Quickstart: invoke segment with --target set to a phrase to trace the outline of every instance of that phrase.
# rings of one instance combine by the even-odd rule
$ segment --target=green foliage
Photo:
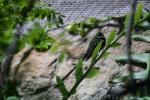
[[[142,97],[137,96],[135,97],[128,96],[130,97],[126,97],[126,98],[122,100],[150,100],[150,97],[146,96]]]
[[[21,99],[16,96],[11,96],[13,97],[8,97],[4,99],[6,100],[19,100]]]
[[[66,28],[71,35],[77,35],[79,31],[78,25],[75,23],[71,23],[73,24],[68,25]]]
[[[58,62],[61,63],[62,63],[64,59],[66,54],[63,52],[61,52],[60,56],[59,54]]]
[[[56,53],[57,49],[60,47],[60,43],[59,42],[55,42],[51,48],[51,50],[50,48],[51,53]]]
[[[107,39],[107,46],[102,50],[104,51],[99,52],[102,43],[99,43],[95,49],[92,55],[92,59],[90,64],[87,70],[84,74],[82,71],[82,62],[80,65],[80,60],[79,62],[80,66],[77,68],[76,69],[75,75],[77,80],[73,86],[66,97],[64,97],[64,100],[69,98],[74,92],[73,92],[83,80],[87,77],[93,77],[99,73],[99,71],[98,69],[94,69],[94,66],[97,62],[100,59],[105,58],[103,59],[107,58],[110,53],[110,52],[107,51],[109,48],[116,47],[120,46],[120,42],[119,44],[118,41],[129,29],[129,21],[131,21],[131,14],[129,13],[122,17],[116,17],[110,16],[103,19],[89,18],[86,20],[82,22],[78,23],[74,23],[68,26],[67,28],[70,34],[75,35],[80,35],[81,37],[85,37],[88,33],[94,29],[99,28],[104,28],[101,25],[102,22],[106,22],[112,20],[118,20],[123,21],[120,23],[123,23],[123,26],[119,26],[121,27],[121,31],[119,31],[120,33],[118,34],[117,35],[115,31],[112,31]],[[132,59],[131,61],[133,65],[137,65],[145,70],[143,71],[142,71],[134,73],[133,74],[135,80],[141,79],[139,80],[145,80],[149,79],[150,73],[150,58],[149,53],[142,53],[140,54],[132,54]],[[131,32],[134,32],[138,30],[146,30],[150,28],[150,22],[149,24],[150,17],[150,13],[147,11],[143,10],[143,5],[141,2],[137,7],[133,22],[131,26]],[[123,64],[126,64],[128,60],[128,57],[125,55],[117,58],[116,61]],[[124,81],[129,81],[130,77],[130,75],[126,75],[122,77],[118,76],[119,77],[115,79],[115,82]],[[148,42],[149,41],[148,37],[144,36],[136,36],[138,35],[131,37],[137,40]]]
[[[61,48],[63,46],[71,44],[71,42],[67,40],[61,40],[61,38],[58,39],[60,40],[55,41],[55,42],[50,49],[51,54],[52,53],[55,53],[59,51],[57,50],[62,51],[58,49]],[[63,38],[63,37],[62,36],[62,38]]]
[[[112,42],[114,39],[116,35],[116,32],[113,30],[110,34],[107,40],[107,46],[109,46]]]
[[[135,34],[132,36],[132,39],[136,41],[140,41],[150,43],[150,34],[145,35]]]
[[[101,59],[105,59],[112,53],[110,52],[105,52],[101,58]]]
[[[68,92],[64,84],[63,80],[60,79],[58,75],[56,78],[56,79],[58,87],[60,91],[64,97],[68,95]]]
[[[145,96],[146,95],[149,93],[147,89],[146,90],[145,89],[143,94],[143,89],[143,88],[147,88],[149,87],[148,83],[149,85],[150,71],[150,53],[132,53],[131,56],[131,64],[134,65],[135,65],[143,69],[144,70],[142,70],[138,72],[134,72],[132,73],[133,77],[132,76],[133,80],[137,81],[141,81],[146,83],[148,85],[143,86],[139,90],[139,87],[135,87],[136,90],[138,89],[138,91],[139,92],[135,94],[135,96],[139,96],[141,94]],[[132,30],[134,33],[134,30],[138,31],[142,30],[146,31],[144,30],[149,30],[150,28],[149,18],[150,18],[149,16],[150,12],[148,12],[144,10],[143,9],[143,4],[141,3],[139,3],[137,7],[136,14],[135,12],[134,18],[134,22],[132,26]],[[150,41],[149,41],[150,39],[149,34],[134,34],[132,37],[132,39],[136,41],[140,41],[149,43]],[[113,82],[131,82],[131,75],[127,74],[125,75],[121,75],[117,77],[114,78]],[[128,56],[126,55],[122,55],[120,56],[115,59],[117,63],[126,64],[128,63]],[[137,100],[149,100],[149,98],[142,97],[141,99],[140,97],[135,99]],[[128,99],[130,100],[134,100],[135,98],[133,96],[132,99]],[[137,91],[134,91],[136,92],[137,92]],[[135,84],[136,86],[136,83]]]
[[[24,38],[25,42],[31,46],[33,46],[36,50],[40,51],[44,51],[49,49],[52,45],[53,44],[57,41],[53,38],[49,36],[45,33],[45,29],[44,29],[39,25],[41,24],[35,23],[34,26],[34,28],[26,34]]]
[[[92,68],[88,74],[87,74],[86,78],[92,78],[99,74],[100,72],[99,68]]]
[[[111,48],[116,48],[122,45],[120,44],[122,43],[117,42],[113,44],[112,43]]]
[[[133,64],[137,64],[138,66],[138,62],[140,67],[141,65],[139,64],[144,63],[146,63],[148,58],[148,55],[150,54],[146,53],[142,53],[138,54],[132,54],[132,62]],[[127,63],[127,59],[128,59],[127,55],[121,55],[117,57],[116,57],[115,61],[119,63],[123,64]]]
[[[94,27],[98,26],[98,24],[102,21],[93,17],[90,18],[87,18],[86,22],[85,22],[87,26],[91,26]]]
[[[103,41],[101,41],[94,50],[92,56],[92,61],[95,61],[101,48],[102,42]]]
[[[131,14],[129,13],[128,13],[125,18],[124,25],[124,30],[126,31],[128,27],[129,19]]]
[[[93,17],[89,18],[88,18],[84,21],[77,23],[73,23],[69,24],[66,28],[68,32],[72,35],[79,35],[83,38],[87,36],[89,32],[96,28],[98,28],[100,24],[108,21],[113,19],[113,18],[109,16],[104,19],[98,19]]]
[[[138,67],[140,67],[146,70],[143,71],[134,73],[133,76],[134,74],[134,79],[137,80],[147,80],[149,77],[150,72],[149,71],[150,66],[149,65],[149,60],[150,54],[148,53],[142,53],[138,54],[132,54],[132,63],[131,61],[132,65],[140,66]],[[126,64],[128,60],[128,59],[127,55],[122,55],[118,57],[114,60],[118,63],[125,64]],[[115,82],[120,81],[127,81],[129,79],[130,75],[127,75],[120,77],[114,80]]]
[[[139,3],[137,6],[137,8],[134,18],[134,24],[137,24],[140,19],[142,15],[143,5],[143,3]]]
[[[16,87],[18,84],[17,82],[8,80],[4,88],[4,94],[6,95],[3,95],[7,98],[5,99],[8,100],[6,99],[16,100],[12,98],[19,98],[19,95],[18,95]]]
[[[147,21],[142,21],[144,22],[140,22],[140,23],[136,25],[136,29],[139,30],[146,30],[150,29],[150,23]]]
[[[51,52],[56,52],[59,47],[63,45],[69,44],[69,41],[66,40],[62,41],[58,41],[58,40],[51,37],[46,34],[46,29],[47,27],[52,28],[57,27],[63,24],[62,15],[58,13],[53,9],[44,4],[42,4],[37,0],[0,0],[0,62],[1,62],[6,54],[7,49],[10,43],[16,39],[18,47],[16,51],[16,53],[26,46],[27,45],[29,45],[38,51],[42,52],[51,49]],[[106,58],[110,53],[106,51],[111,47],[116,47],[120,45],[117,41],[124,34],[121,34],[117,36],[115,31],[112,31],[109,36],[107,40],[107,46],[102,52],[98,52],[100,51],[102,42],[98,44],[94,51],[92,55],[92,60],[88,70],[87,70],[84,74],[82,69],[83,63],[81,59],[80,59],[77,65],[75,72],[76,82],[70,91],[68,92],[62,79],[60,79],[57,75],[56,79],[58,87],[63,96],[68,98],[70,95],[74,93],[77,87],[81,82],[84,78],[89,77],[91,78],[95,76],[99,73],[99,69],[92,68],[99,59]],[[83,38],[86,37],[89,32],[96,28],[101,28],[100,25],[101,23],[109,21],[115,19],[113,18],[117,19],[120,17],[114,17],[110,16],[103,19],[89,18],[82,22],[78,23],[73,23],[68,26],[66,28],[71,35],[79,35]],[[146,11],[143,10],[143,3],[139,3],[134,18],[134,25],[132,25],[132,31],[134,31],[134,28],[143,29],[143,30],[150,29],[150,22],[149,24],[150,17],[150,13]],[[144,71],[138,72],[139,73],[134,73],[135,79],[144,79],[144,80],[148,79],[148,78],[150,74],[150,59],[149,54],[142,54],[144,53],[138,55],[133,54],[132,57],[132,62],[140,65],[144,63]],[[22,26],[30,21],[34,21],[34,19],[45,19],[43,18],[47,18],[47,22],[45,26],[43,27],[38,23],[34,24],[33,28],[24,35],[18,38],[17,35],[22,33],[18,32],[18,25],[20,29]],[[125,19],[124,26],[124,30],[120,33],[123,33],[127,31],[130,14],[127,14]],[[133,36],[133,38],[141,41],[148,42],[149,42],[149,37],[143,36],[139,36],[135,35],[137,36]],[[12,94],[12,90],[10,90],[9,86],[13,87],[9,85],[5,90],[4,93],[6,94],[6,98],[14,95],[16,94]],[[118,62],[122,62],[126,63],[127,59],[126,55],[119,58]],[[64,58],[64,53],[61,53],[59,57],[58,62],[62,62]],[[122,78],[123,80],[127,80],[129,76],[130,75],[127,75]],[[8,100],[17,100],[17,98],[15,97],[10,97],[12,98],[8,98]],[[12,85],[15,87],[13,84]]]
[[[0,65],[2,61],[2,60],[6,57],[8,49],[8,47],[11,45],[9,44],[16,43],[14,44],[18,46],[16,48],[12,48],[10,49],[15,49],[15,53],[19,52],[19,51],[27,45],[29,45],[38,51],[42,52],[47,50],[51,48],[51,47],[56,41],[55,39],[51,37],[46,33],[46,29],[47,27],[51,28],[55,28],[63,24],[63,20],[62,19],[63,15],[62,15],[59,13],[58,13],[53,9],[49,7],[45,4],[41,3],[40,0],[0,0]],[[9,84],[9,81],[6,81],[6,86],[4,90],[5,99],[8,100],[17,100],[19,99],[15,96],[18,96],[15,90],[16,86],[15,85],[17,84]],[[44,19],[45,18],[47,18],[47,22],[45,26],[43,27],[38,23],[36,22],[31,29],[31,30],[26,33],[22,34],[23,26],[31,21]]]
[[[83,66],[82,59],[80,59],[75,70],[75,72],[76,82],[80,80],[83,76]]]
[[[137,19],[136,17],[134,21],[136,20],[136,23],[134,23],[134,28],[135,26],[136,30],[146,30],[150,29],[150,21],[149,23],[150,17],[150,12],[143,9],[142,8],[144,8],[142,6],[144,5],[141,3],[139,4],[138,5],[138,10],[136,11],[137,17],[136,15]],[[142,9],[142,11],[140,10]]]
[[[63,22],[62,17],[64,17],[60,14],[55,12],[55,10],[45,5],[41,3],[37,0],[1,0],[0,3],[0,33],[1,31],[0,38],[0,61],[2,60],[5,54],[5,52],[9,44],[13,41],[14,37],[14,34],[15,36],[17,32],[16,29],[17,25],[22,25],[29,22],[30,21],[36,19],[34,18],[42,19],[47,18],[48,21],[45,27],[48,26],[50,28],[54,27],[59,26],[64,23]],[[28,32],[26,36],[21,38],[17,41],[20,46],[17,48],[21,48],[16,51],[18,51],[25,46],[26,43],[29,44],[39,51],[43,51],[48,50],[55,41],[54,39],[45,34],[45,29],[42,27],[37,23],[35,23],[34,27]],[[18,33],[21,34],[23,33]]]
[[[80,27],[79,29],[79,33],[81,37],[85,37],[87,34],[86,30],[84,28]]]
[[[34,20],[35,18],[42,19],[47,18],[48,21],[47,24],[49,27],[50,28],[56,27],[57,25],[57,27],[63,24],[63,20],[62,17],[65,17],[61,14],[60,13],[56,13],[56,11],[52,8],[47,5],[40,2],[38,2],[29,14],[28,20]]]
[[[120,16],[109,16],[99,19],[93,17],[89,18],[88,18],[85,20],[81,22],[77,23],[73,23],[69,24],[66,28],[68,32],[72,35],[79,35],[83,38],[87,36],[93,29],[103,28],[104,27],[108,25],[106,23],[110,21],[116,21],[120,20],[124,21],[125,18],[126,22],[125,20],[124,24],[126,26],[128,25],[128,20],[130,15],[129,13],[126,17],[126,15]],[[120,26],[120,30],[122,27],[123,26]],[[124,27],[124,29],[128,28],[126,27]]]

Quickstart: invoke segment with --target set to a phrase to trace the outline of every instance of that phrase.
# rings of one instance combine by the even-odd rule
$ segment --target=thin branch
[[[115,43],[117,42],[115,41],[118,41],[124,34],[124,30],[116,37],[118,38],[115,38],[109,46],[105,47],[103,51],[102,51],[100,55],[95,61],[90,64],[89,68],[85,73],[81,79],[75,83],[75,84],[69,92],[69,93],[65,98],[64,96],[63,100],[67,100],[71,95],[73,92],[74,94],[74,92],[78,86],[83,80],[94,66],[97,62],[98,60],[99,62],[99,60],[111,46]]]
[[[99,27],[95,27],[95,28],[99,28],[99,29],[107,26],[110,27],[119,27],[119,24],[114,24],[108,23],[108,24],[97,26]],[[76,66],[70,70],[62,79],[63,80],[67,79],[68,76],[75,70]],[[120,32],[119,30],[118,35]],[[122,28],[121,30],[123,30]]]
[[[118,22],[119,24],[112,24],[110,23],[102,25],[99,25],[95,27],[96,26],[92,27],[90,28],[101,28],[108,26],[109,27],[118,27],[116,28],[120,27],[120,22],[121,23],[123,23],[122,19],[123,21],[125,18],[125,16],[121,16],[119,17],[109,17],[102,22],[107,22],[113,20]],[[66,24],[52,29],[49,29],[45,32],[47,33],[51,31],[53,31],[64,28],[70,24]],[[83,22],[87,20],[86,18],[84,21],[83,19]],[[91,27],[87,26],[87,28],[89,28]]]

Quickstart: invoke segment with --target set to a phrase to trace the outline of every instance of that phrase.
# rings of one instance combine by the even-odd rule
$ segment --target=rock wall
[[[62,63],[54,62],[54,61],[58,56],[58,54],[51,54],[48,50],[48,52],[41,53],[34,50],[32,51],[30,56],[21,64],[17,70],[17,73],[15,74],[17,64],[18,64],[22,56],[24,51],[26,51],[26,49],[16,55],[14,59],[12,64],[10,76],[20,82],[20,83],[17,88],[19,93],[22,97],[23,100],[61,100],[61,95],[58,89],[54,89],[56,75],[58,75],[62,77],[73,68],[74,64],[78,61],[78,59],[81,55],[85,53],[87,47],[90,40],[94,35],[95,34],[89,34],[88,39],[86,42],[82,42],[79,36],[74,37],[74,39],[70,38],[73,36],[67,35],[66,38],[71,40],[69,41],[74,41],[72,45],[69,45],[65,47],[65,51],[66,49],[71,54],[69,58],[65,59]],[[126,38],[124,37],[119,41],[122,45],[120,47],[113,49],[108,50],[112,53],[111,54],[107,59],[98,61],[98,63],[94,66],[100,68],[100,71],[98,75],[92,79],[86,79],[81,83],[77,89],[77,93],[69,99],[72,100],[101,100],[102,96],[103,96],[109,91],[107,91],[111,86],[109,83],[111,77],[117,73],[122,73],[127,72],[126,65],[123,67],[119,67],[117,63],[114,60],[115,57],[121,54],[125,53],[126,46],[125,42]],[[149,50],[150,50],[150,44],[146,43],[138,42],[133,41],[133,51],[138,52],[143,52]],[[67,89],[70,89],[73,84],[75,80],[74,76],[74,72],[65,82]],[[111,29],[107,28],[106,29],[104,34],[107,38]],[[84,62],[85,67],[89,65],[90,60],[86,62]],[[117,87],[117,89],[121,89],[119,88]]]
[[[21,52],[16,55],[14,59],[12,64],[10,73],[11,79],[14,79],[20,83],[17,88],[17,89],[23,100],[61,100],[61,95],[58,89],[54,88],[56,83],[56,74],[62,77],[74,67],[74,65],[78,60],[85,52],[90,41],[94,35],[93,33],[88,35],[88,40],[84,43],[79,35],[74,37],[67,34],[65,37],[65,39],[72,41],[72,44],[62,48],[68,51],[70,56],[61,63],[55,62],[58,57],[58,53],[53,54],[48,51],[43,53],[38,52],[33,50],[30,55],[19,67],[17,66],[24,53],[27,49],[22,50]],[[125,13],[129,11],[129,7],[128,2],[131,0],[51,0],[51,2],[47,1],[50,5],[60,12],[67,16],[64,19],[65,25],[73,21],[79,21],[83,20],[88,17],[98,17],[98,18],[114,14],[121,14]],[[116,49],[110,48],[111,55],[107,59],[103,59],[99,61],[95,66],[101,69],[98,75],[92,79],[86,79],[81,83],[77,89],[77,93],[70,98],[70,100],[101,100],[102,98],[108,91],[111,86],[109,82],[112,76],[118,73],[122,73],[127,72],[126,65],[120,67],[114,60],[115,57],[126,52],[126,42],[125,44],[126,39],[124,36],[119,42],[122,44],[121,47],[115,48]],[[138,42],[133,41],[133,51],[138,52],[144,52],[150,49],[150,44],[146,43]],[[73,84],[75,80],[74,73],[64,82],[69,90]],[[105,28],[104,34],[107,38],[112,29],[110,28]],[[145,5],[146,9],[150,7],[150,0],[144,0]],[[89,65],[90,60],[84,63],[85,67]],[[49,35],[58,36],[54,32]],[[117,89],[121,89],[118,87],[117,85]]]

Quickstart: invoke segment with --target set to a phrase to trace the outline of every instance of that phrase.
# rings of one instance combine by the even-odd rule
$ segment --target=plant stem
[[[132,33],[131,35],[132,30],[132,26],[134,18],[134,14],[136,7],[136,0],[132,0],[131,5],[131,6],[130,10],[131,8],[129,20],[127,28],[127,42],[126,40],[127,46],[127,54],[128,62],[127,60],[128,66],[128,68],[130,75],[129,79],[130,78],[129,80],[131,80],[130,88],[132,92],[133,90],[134,83],[133,78],[133,69],[131,65],[131,51],[132,43],[131,39]]]
[[[118,37],[113,40],[110,45],[105,48],[104,49],[101,53],[100,55],[95,61],[91,62],[91,63],[88,70],[87,70],[81,79],[75,83],[71,90],[70,90],[68,95],[61,100],[67,100],[72,94],[76,89],[78,86],[83,80],[94,66],[97,62],[104,54],[115,42],[116,44],[116,41],[120,39],[123,35],[124,33],[124,28],[123,30],[118,36]]]

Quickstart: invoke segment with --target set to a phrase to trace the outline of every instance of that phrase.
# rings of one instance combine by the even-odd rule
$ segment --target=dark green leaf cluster
[[[18,84],[17,82],[13,81],[11,81],[9,80],[6,85],[5,90],[4,88],[5,99],[8,100],[19,100],[19,97],[16,87]]]
[[[132,26],[134,26],[136,30],[146,30],[150,29],[150,12],[143,9],[143,3],[139,3],[137,9],[135,13],[134,20],[134,25]]]
[[[45,51],[51,48],[51,47],[56,41],[55,39],[47,35],[46,28],[55,28],[63,24],[63,20],[62,17],[64,16],[59,13],[55,13],[57,12],[53,9],[47,6],[42,6],[45,5],[39,1],[41,0],[0,0],[0,65],[3,59],[4,61],[4,57],[11,56],[9,55],[10,53],[8,52],[13,52],[12,56],[16,53],[18,52],[27,45],[31,45],[30,46],[38,51]],[[4,92],[3,97],[5,96],[5,99],[12,100],[18,100],[15,94],[16,94],[16,91],[14,91],[16,87],[14,84],[7,84],[10,83],[6,80],[4,87],[6,89],[0,91]],[[32,29],[23,34],[22,30],[24,29],[24,25],[32,21],[44,19],[45,17],[47,20],[47,22],[45,26],[44,27],[39,24],[41,23],[35,22],[35,24],[30,28]],[[4,84],[2,83],[4,82],[0,83],[0,84]],[[5,70],[4,72],[1,73],[5,73]],[[0,97],[2,97],[1,94]],[[10,47],[13,46],[15,47]],[[0,70],[1,72],[1,67]],[[8,97],[11,96],[13,97]]]
[[[118,16],[120,17],[116,16],[111,17],[113,16],[108,16],[102,19],[92,18],[94,17],[88,18],[85,20],[79,23],[72,23],[66,27],[66,28],[71,35],[81,35],[79,36],[84,37],[88,35],[88,33],[89,33],[94,29],[100,29],[106,26],[116,27],[120,27],[120,29],[123,27],[119,26],[120,24],[120,19],[122,23],[125,19],[125,16],[123,15],[124,16]],[[112,20],[115,21],[119,24],[114,25],[116,24],[105,24],[107,23]]]
[[[27,19],[32,20],[36,19],[34,18],[42,19],[47,18],[48,22],[47,22],[49,27],[52,28],[52,27],[56,27],[57,26],[58,27],[63,24],[63,19],[61,18],[65,16],[61,15],[63,14],[57,13],[56,12],[54,9],[40,3],[38,3],[32,10],[29,14],[29,18]]]
[[[18,3],[16,0],[12,1],[14,0],[0,0],[0,58],[1,60],[3,55],[4,57],[4,50],[5,52],[8,46],[12,41],[14,37],[13,36],[14,32],[15,34],[15,30],[17,23],[19,23],[21,21],[22,17],[20,13],[23,8],[25,7],[25,3],[28,3],[24,1],[24,3],[22,0],[18,0]]]
[[[20,50],[24,47],[26,43],[29,44],[39,51],[43,51],[48,50],[55,41],[54,39],[50,37],[46,34],[45,27],[47,27],[51,28],[61,26],[59,25],[63,24],[63,20],[62,17],[64,16],[59,13],[55,13],[57,12],[53,9],[47,6],[42,6],[45,4],[43,4],[37,0],[0,0],[0,63],[1,61],[5,55],[5,51],[6,52],[9,45],[15,38],[17,41],[17,45],[18,47],[16,52]],[[47,18],[47,22],[44,28],[39,25],[36,23],[31,31],[27,32],[27,36],[26,34],[25,37],[18,38],[16,39],[16,35],[20,35],[22,34],[21,31],[18,33],[17,33],[18,31],[17,26],[19,25],[21,26],[29,22],[29,21],[33,21],[36,19],[45,19],[43,18]]]
[[[52,38],[45,33],[45,29],[44,29],[39,25],[41,24],[35,23],[34,26],[34,28],[32,29],[26,34],[25,35],[23,38],[24,42],[25,42],[31,46],[33,46],[36,50],[40,51],[44,51],[49,49],[52,45],[53,44],[55,43],[55,39],[53,38]]]
[[[91,17],[93,18],[88,18],[84,21],[79,23],[73,23],[67,26],[66,28],[71,35],[78,35],[78,33],[81,37],[85,37],[89,32],[95,28],[98,28],[99,24],[105,21],[103,20],[98,19]]]

